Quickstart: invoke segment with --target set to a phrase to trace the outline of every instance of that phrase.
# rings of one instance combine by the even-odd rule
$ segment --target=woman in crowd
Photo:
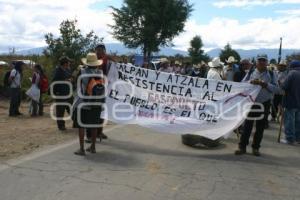
[[[33,70],[32,82],[32,86],[34,86],[39,89],[40,94],[39,97],[38,101],[32,99],[31,103],[32,109],[31,117],[32,116],[37,116],[38,113],[40,116],[43,115],[43,109],[42,94],[43,92],[41,86],[41,81],[44,76],[45,78],[45,75],[43,71],[42,66],[38,64],[36,64],[33,69],[34,71]]]
[[[100,116],[102,108],[101,104],[95,106],[95,102],[101,102],[98,92],[103,92],[102,101],[104,98],[104,83],[103,79],[99,78],[99,74],[103,76],[102,71],[98,68],[103,64],[103,60],[98,60],[96,53],[89,53],[86,58],[82,59],[83,66],[80,71],[78,78],[80,78],[80,86],[77,90],[77,96],[75,99],[73,106],[73,114],[74,128],[78,128],[79,132],[79,137],[80,149],[74,153],[77,155],[84,156],[85,154],[84,143],[85,129],[89,130],[91,134],[91,146],[86,150],[91,153],[96,153],[96,149],[95,145],[97,133],[97,131],[102,125]],[[91,102],[91,105],[85,104]]]

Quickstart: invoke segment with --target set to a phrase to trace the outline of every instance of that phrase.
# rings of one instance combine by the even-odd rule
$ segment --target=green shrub
[[[49,80],[49,85],[51,81],[53,73],[53,67],[51,64],[51,60],[47,58],[44,56],[18,56],[6,55],[2,55],[1,57],[0,55],[0,60],[10,63],[14,60],[33,60],[34,62],[42,65],[45,73]],[[26,98],[26,92],[31,86],[31,82],[29,78],[31,78],[33,73],[33,69],[29,66],[25,66],[23,71],[22,88],[22,95],[23,99]],[[7,94],[7,89],[4,88],[4,77],[6,72],[12,69],[11,66],[1,66],[0,69],[0,95],[5,96],[4,93]],[[45,102],[49,102],[51,101],[51,97],[47,94],[43,94],[43,98]]]

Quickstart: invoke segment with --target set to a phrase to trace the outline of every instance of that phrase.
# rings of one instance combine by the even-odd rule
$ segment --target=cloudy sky
[[[300,49],[300,0],[193,0],[189,0],[194,6],[194,10],[185,27],[185,32],[174,39],[175,48],[186,50],[192,37],[196,35],[201,35],[206,50],[219,47],[223,47],[228,42],[235,48],[249,49],[258,48],[278,48],[279,42],[279,38],[283,36],[283,41],[284,48]],[[58,35],[58,28],[61,21],[65,19],[72,19],[77,18],[79,22],[79,27],[85,32],[93,30],[108,43],[117,42],[109,33],[110,31],[107,25],[113,23],[109,6],[120,7],[123,1],[121,0],[0,0],[0,52],[8,52],[9,48],[14,47],[18,50],[31,48],[45,46],[44,36],[48,31]]]

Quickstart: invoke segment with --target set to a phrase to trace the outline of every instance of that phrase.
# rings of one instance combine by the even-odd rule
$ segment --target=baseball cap
[[[289,66],[291,69],[296,68],[300,68],[300,61],[295,60],[291,62]]]
[[[256,59],[258,60],[265,59],[263,60],[268,60],[268,58],[267,54],[258,54]]]
[[[72,58],[71,60],[68,56],[63,56],[61,57],[60,57],[59,61],[61,64],[69,62],[72,62]]]

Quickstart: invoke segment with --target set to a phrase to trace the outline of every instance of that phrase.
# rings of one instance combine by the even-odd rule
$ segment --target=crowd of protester
[[[195,77],[219,80],[223,80],[237,82],[246,82],[261,86],[262,88],[248,116],[243,125],[236,130],[241,136],[238,150],[234,153],[237,155],[245,154],[247,145],[249,144],[249,140],[255,121],[256,129],[253,137],[252,152],[255,156],[260,156],[260,148],[263,137],[264,130],[269,128],[269,119],[271,116],[271,121],[278,122],[283,119],[285,137],[279,142],[292,145],[296,143],[300,144],[300,89],[297,87],[300,76],[300,61],[294,61],[288,65],[285,60],[281,60],[278,64],[270,64],[266,54],[261,54],[256,57],[255,64],[248,59],[243,59],[239,61],[231,55],[223,64],[218,56],[213,58],[211,62],[206,63],[202,61],[197,64],[185,63],[181,63],[175,60],[170,61],[166,58],[162,58],[158,64],[153,68],[163,72],[185,75]],[[149,64],[147,63],[141,67],[149,68]],[[257,112],[258,108],[262,111]]]
[[[238,149],[235,153],[237,155],[245,154],[255,121],[256,129],[253,137],[252,152],[255,156],[260,156],[260,148],[263,137],[264,130],[269,127],[269,116],[271,116],[271,120],[279,122],[283,115],[284,123],[285,136],[282,140],[283,143],[290,144],[300,143],[300,87],[300,61],[293,61],[288,64],[283,60],[276,65],[270,66],[268,57],[264,54],[257,55],[255,63],[253,63],[248,59],[244,59],[239,61],[231,55],[223,64],[219,57],[213,58],[210,62],[206,63],[203,61],[194,64],[188,63],[183,63],[177,60],[169,60],[166,58],[162,58],[157,62],[145,62],[139,67],[158,70],[162,72],[178,74],[189,76],[209,79],[233,81],[234,82],[246,82],[261,86],[261,90],[248,116],[243,125],[237,130],[241,134]],[[105,98],[99,100],[91,98],[93,103],[98,101],[99,105],[89,106],[80,106],[85,100],[81,95],[72,95],[74,91],[79,91],[73,94],[81,93],[87,96],[92,96],[96,93],[100,93],[104,91],[104,81],[103,76],[107,75],[110,66],[114,59],[106,54],[105,44],[98,44],[94,52],[89,53],[86,58],[82,58],[82,63],[77,70],[78,72],[75,77],[71,69],[72,59],[62,55],[59,61],[59,65],[55,69],[53,78],[51,82],[55,83],[51,92],[56,104],[56,119],[58,129],[62,131],[66,130],[64,118],[65,112],[73,116],[74,127],[79,129],[79,137],[80,149],[74,153],[77,155],[85,155],[84,140],[86,134],[86,141],[92,145],[86,150],[92,153],[96,153],[96,148],[95,144],[97,136],[100,140],[108,138],[103,132],[103,126],[104,120],[100,118],[102,110],[101,103],[104,103]],[[32,79],[31,77],[32,86],[28,94],[31,98],[31,116],[43,115],[43,93],[47,92],[47,78],[44,73],[42,65],[36,64],[33,69]],[[23,62],[20,61],[14,64],[14,69],[10,71],[7,81],[11,90],[10,101],[9,116],[14,117],[22,114],[19,110],[21,99],[21,86],[23,75],[22,71],[24,66]],[[83,74],[91,75],[87,78],[80,78],[80,88],[77,87],[78,78]],[[257,112],[258,107],[263,108]],[[87,125],[95,125],[92,128]],[[129,62],[124,59],[124,63]]]

